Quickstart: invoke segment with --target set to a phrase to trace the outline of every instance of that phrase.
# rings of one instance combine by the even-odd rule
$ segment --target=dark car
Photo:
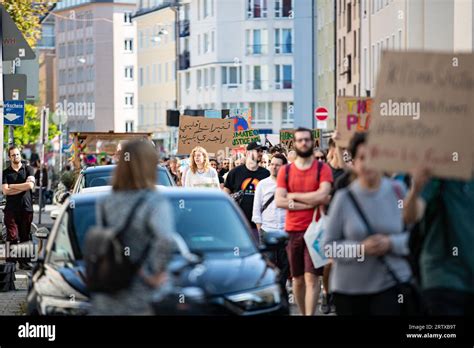
[[[113,176],[113,172],[117,165],[104,165],[102,166],[89,167],[82,170],[74,185],[72,194],[79,193],[85,188],[103,186],[111,185],[111,181]],[[166,167],[162,166],[157,166],[157,185],[166,186],[175,186],[174,180],[172,178]]]
[[[245,218],[234,202],[225,194],[217,190],[208,190],[161,188],[162,194],[170,201],[175,215],[176,229],[188,249],[195,255],[199,255],[199,261],[191,264],[185,262],[183,268],[175,265],[183,264],[182,253],[176,253],[170,263],[171,273],[176,275],[174,287],[199,290],[205,303],[206,314],[227,314],[244,315],[267,314],[288,314],[286,299],[282,298],[280,289],[277,282],[277,270],[270,264],[252,239],[250,229]],[[95,202],[106,193],[102,190],[97,190],[101,192],[91,192],[72,195],[73,204],[64,204],[50,234],[44,255],[34,272],[28,298],[27,310],[29,314],[53,315],[57,314],[70,315],[86,314],[89,308],[89,295],[84,280],[84,266],[81,253],[86,233],[91,226],[95,224]],[[163,306],[163,314],[181,314],[179,307],[169,313],[169,306]],[[269,240],[267,248],[279,246],[282,240]],[[164,303],[157,303],[157,314],[161,314],[160,306]]]

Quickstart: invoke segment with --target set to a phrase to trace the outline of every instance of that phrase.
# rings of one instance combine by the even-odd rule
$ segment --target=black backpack
[[[125,254],[125,247],[122,239],[123,235],[129,228],[135,213],[145,200],[146,194],[139,198],[137,202],[131,210],[125,221],[124,227],[118,228],[107,227],[104,205],[101,206],[102,224],[90,228],[86,235],[84,252],[84,256],[86,271],[86,282],[88,289],[92,292],[113,293],[126,288],[130,286],[133,278],[137,273],[146,257],[151,246],[151,240],[148,241],[147,245],[138,262],[132,263],[129,256]]]

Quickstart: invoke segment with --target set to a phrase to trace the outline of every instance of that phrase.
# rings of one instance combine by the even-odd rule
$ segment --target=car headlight
[[[45,315],[55,315],[78,316],[87,315],[91,305],[87,302],[75,300],[75,301],[47,296],[42,296],[40,303],[41,309],[41,313]]]
[[[246,311],[256,310],[268,308],[280,304],[281,300],[281,292],[279,286],[275,285],[246,292],[226,296],[226,299],[233,304]]]

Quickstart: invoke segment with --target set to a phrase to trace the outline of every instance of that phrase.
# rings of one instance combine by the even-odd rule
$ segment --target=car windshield
[[[112,178],[113,174],[112,168],[111,166],[110,171],[93,172],[85,174],[85,187],[93,187],[111,185]],[[168,186],[173,186],[170,178],[167,173],[166,169],[158,167],[157,172],[157,185]]]
[[[200,198],[182,199],[176,198],[171,200],[171,204],[175,215],[176,227],[177,231],[183,238],[191,251],[203,253],[218,252],[232,256],[245,256],[256,252],[256,249],[247,231],[246,226],[237,212],[232,206],[231,203],[223,199],[208,199]],[[86,203],[76,204],[74,211],[74,226],[80,250],[82,250],[86,233],[96,222],[96,216],[95,201]]]
[[[231,203],[224,199],[206,198],[171,198],[171,202],[175,217],[177,231],[183,238],[191,251],[203,253],[210,252],[221,252],[233,256],[244,256],[256,252],[256,249],[247,230],[246,226],[241,217],[233,207]]]

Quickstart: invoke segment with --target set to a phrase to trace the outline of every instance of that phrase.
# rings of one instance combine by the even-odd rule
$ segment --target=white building
[[[190,0],[180,10],[181,20],[190,20],[190,36],[180,39],[180,67],[179,78],[180,92],[179,101],[181,109],[225,109],[251,107],[253,116],[253,127],[268,133],[277,133],[279,129],[293,127],[293,96],[294,78],[293,49],[294,45],[293,24],[293,0]]]
[[[68,126],[71,131],[107,131],[112,130],[116,132],[134,131],[134,124],[136,124],[136,74],[134,67],[136,63],[135,44],[135,27],[130,18],[136,6],[136,0],[63,0],[57,4],[53,14],[56,18],[56,39],[58,90],[57,96],[58,102],[68,114]]]
[[[361,93],[363,97],[368,93],[374,95],[381,55],[383,50],[418,50],[456,52],[465,51],[472,52],[474,47],[474,32],[473,28],[474,10],[473,0],[361,0]]]

